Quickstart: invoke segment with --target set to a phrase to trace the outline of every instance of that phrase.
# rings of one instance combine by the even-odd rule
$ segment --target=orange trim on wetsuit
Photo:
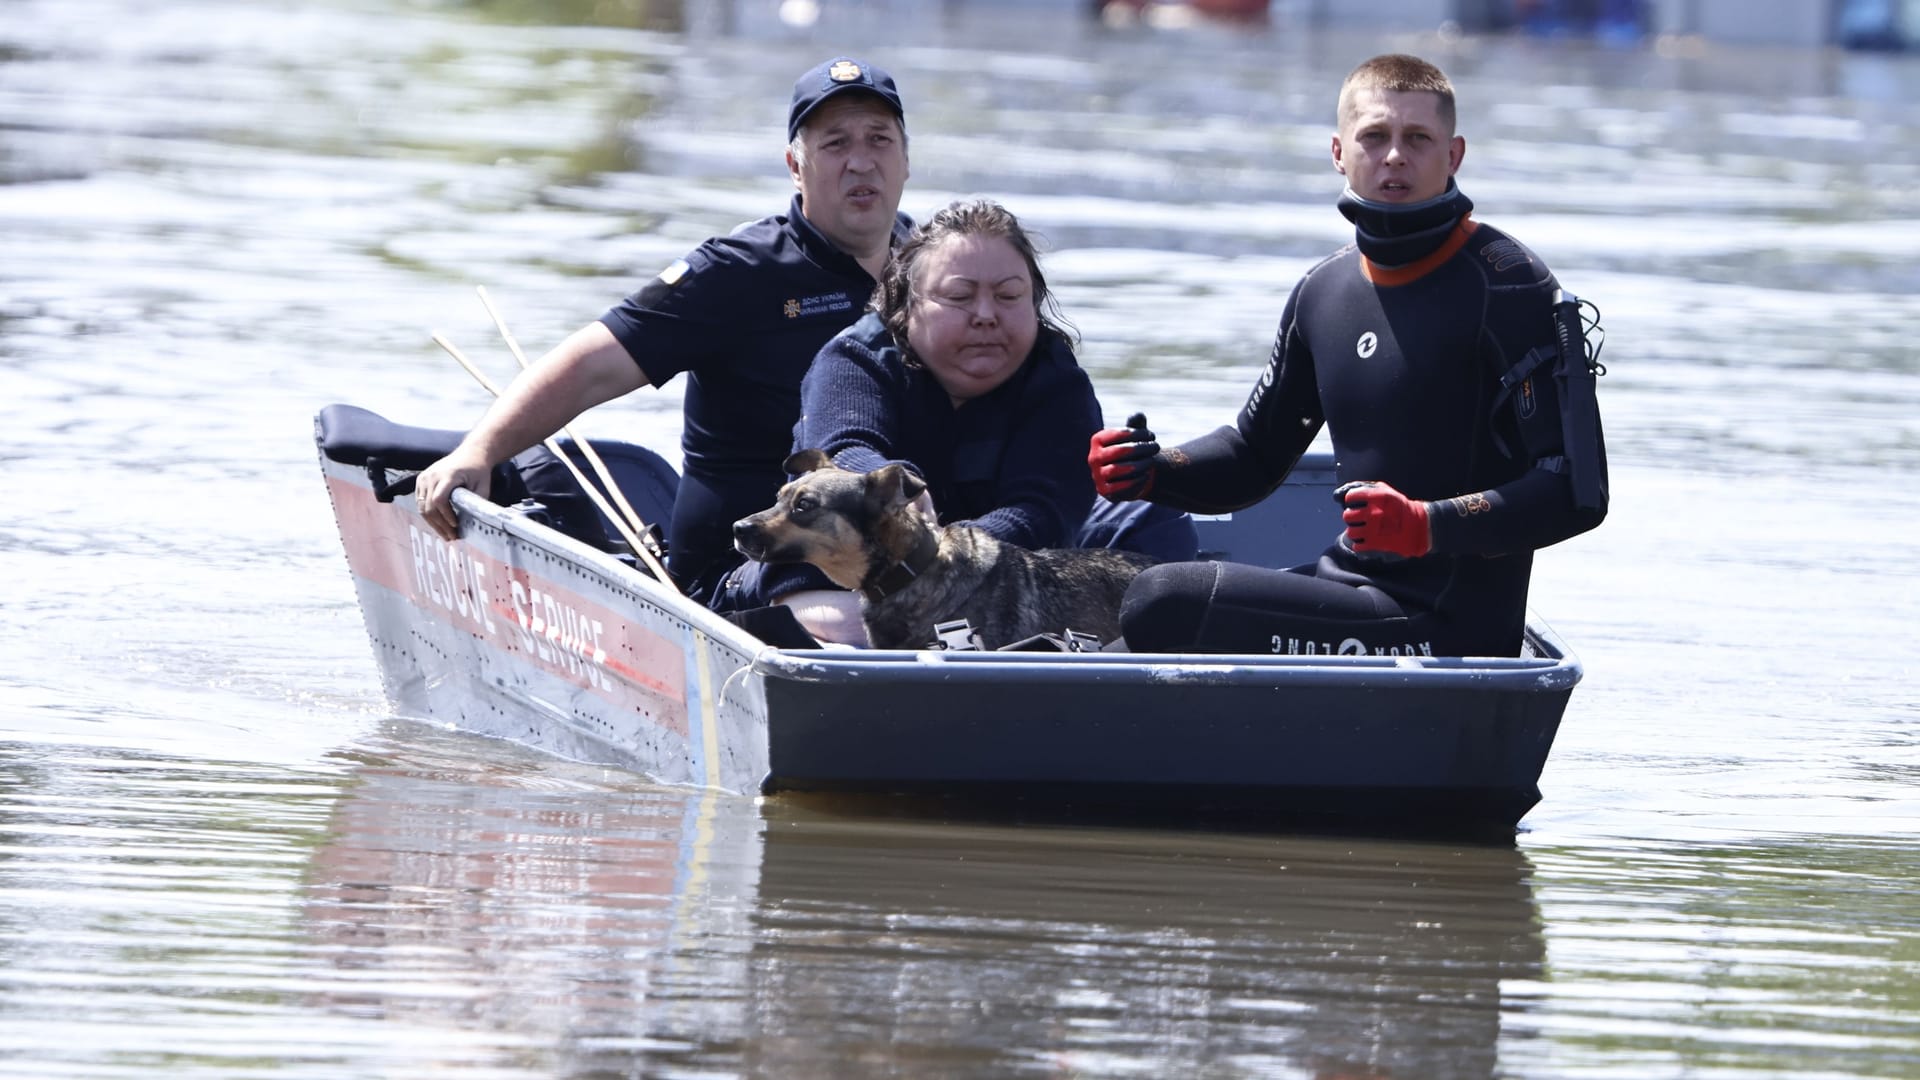
[[[1450,236],[1435,250],[1419,259],[1401,266],[1389,267],[1380,266],[1362,254],[1360,262],[1363,276],[1375,285],[1391,287],[1410,284],[1434,270],[1460,251],[1479,225],[1470,215],[1463,215]]]

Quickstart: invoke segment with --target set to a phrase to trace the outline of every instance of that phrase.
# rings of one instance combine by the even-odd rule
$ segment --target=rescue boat
[[[493,500],[456,491],[461,539],[445,542],[416,514],[409,478],[458,444],[461,432],[399,425],[362,408],[337,404],[321,409],[314,422],[321,466],[384,691],[395,714],[520,743],[571,759],[633,770],[658,782],[742,793],[833,792],[1088,820],[1138,815],[1265,826],[1508,835],[1541,797],[1537,784],[1582,666],[1556,634],[1530,612],[1521,656],[1450,658],[1409,655],[1167,655],[1085,651],[866,650],[777,647],[691,601],[649,573],[605,517],[585,531],[553,494],[531,498],[504,465]],[[1276,494],[1250,510],[1197,522],[1204,556],[1282,568],[1312,560],[1339,527],[1331,459],[1310,454]],[[665,527],[678,475],[662,457],[640,445],[592,440],[641,520]]]

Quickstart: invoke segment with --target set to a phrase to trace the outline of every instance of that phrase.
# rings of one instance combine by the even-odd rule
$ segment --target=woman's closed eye
[[[980,295],[979,290],[969,288],[940,290],[934,297],[937,302],[947,305],[965,307],[973,305]],[[1028,293],[1024,288],[1006,288],[993,291],[993,297],[998,304],[1013,305],[1026,301]]]

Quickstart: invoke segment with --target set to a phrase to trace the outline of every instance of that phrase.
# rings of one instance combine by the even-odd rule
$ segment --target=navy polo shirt
[[[803,217],[798,194],[786,213],[746,224],[726,236],[709,239],[600,318],[638,364],[650,384],[658,386],[685,372],[683,474],[669,528],[669,569],[704,600],[716,576],[740,562],[731,544],[731,523],[769,506],[786,477],[782,467],[800,409],[799,385],[816,353],[831,338],[862,315],[876,283],[856,259],[840,250]],[[896,229],[896,243],[912,224],[903,214]]]

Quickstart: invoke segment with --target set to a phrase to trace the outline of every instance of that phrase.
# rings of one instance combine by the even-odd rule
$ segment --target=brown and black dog
[[[975,527],[931,523],[914,504],[926,485],[898,463],[864,474],[837,468],[822,450],[804,450],[786,459],[785,470],[799,477],[780,488],[775,506],[733,524],[735,548],[760,562],[806,562],[818,567],[832,582],[861,594],[864,625],[875,649],[923,648],[935,641],[935,624],[964,617],[989,651],[1043,634],[1081,633],[1106,642],[1119,638],[1118,609],[1128,583],[1155,560],[1143,554],[1108,549],[1050,549],[1034,551],[1003,543]]]

